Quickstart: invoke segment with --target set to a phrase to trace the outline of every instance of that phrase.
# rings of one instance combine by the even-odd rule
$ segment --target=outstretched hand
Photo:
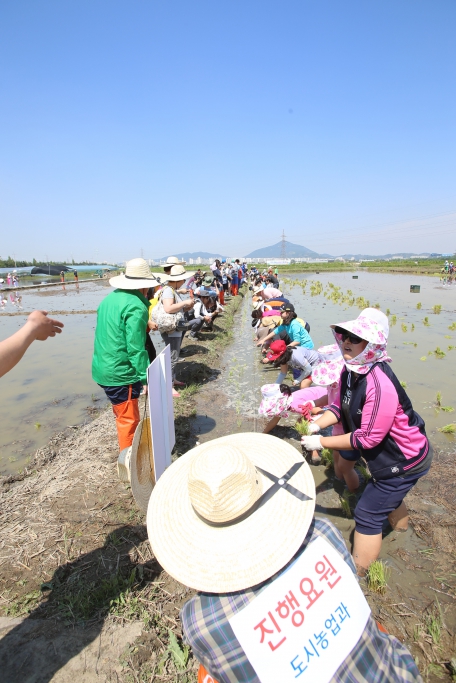
[[[64,324],[57,320],[48,317],[48,315],[46,311],[35,310],[28,316],[26,324],[33,330],[33,335],[36,340],[42,341],[61,333]]]

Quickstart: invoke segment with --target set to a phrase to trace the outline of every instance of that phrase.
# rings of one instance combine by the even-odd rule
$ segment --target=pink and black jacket
[[[346,433],[351,433],[351,444],[353,449],[358,449],[368,464],[373,480],[387,479],[399,476],[413,476],[429,468],[432,461],[432,449],[425,432],[425,424],[421,417],[414,411],[410,400],[388,363],[380,362],[374,364],[366,375],[355,375],[344,370],[341,376],[341,385],[339,397],[329,408],[342,424]]]

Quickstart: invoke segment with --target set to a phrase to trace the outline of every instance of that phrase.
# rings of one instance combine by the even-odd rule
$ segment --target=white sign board
[[[171,452],[175,443],[174,417],[172,393],[172,379],[170,355],[170,349],[169,344],[156,358],[147,369],[149,411],[153,454],[155,483],[171,463]]]
[[[247,606],[229,620],[235,634],[262,683],[292,683],[298,679],[299,683],[327,683],[358,641],[364,629],[370,613],[369,606],[350,567],[330,544],[321,538],[316,538],[291,567],[273,582]]]

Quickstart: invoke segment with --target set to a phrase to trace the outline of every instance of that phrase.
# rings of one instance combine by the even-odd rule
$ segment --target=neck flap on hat
[[[393,361],[386,351],[387,343],[386,341],[383,343],[377,343],[369,342],[362,352],[348,362],[344,360],[347,370],[352,371],[358,374],[367,374],[375,363],[380,362],[386,362],[390,363]],[[335,330],[332,330],[337,343],[343,355],[342,343],[342,335],[336,333]]]

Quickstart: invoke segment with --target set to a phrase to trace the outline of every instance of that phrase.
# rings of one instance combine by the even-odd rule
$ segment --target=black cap
[[[289,303],[285,303],[287,304],[282,304],[282,306],[280,308],[281,311],[284,311],[295,312],[295,308],[293,304]]]

